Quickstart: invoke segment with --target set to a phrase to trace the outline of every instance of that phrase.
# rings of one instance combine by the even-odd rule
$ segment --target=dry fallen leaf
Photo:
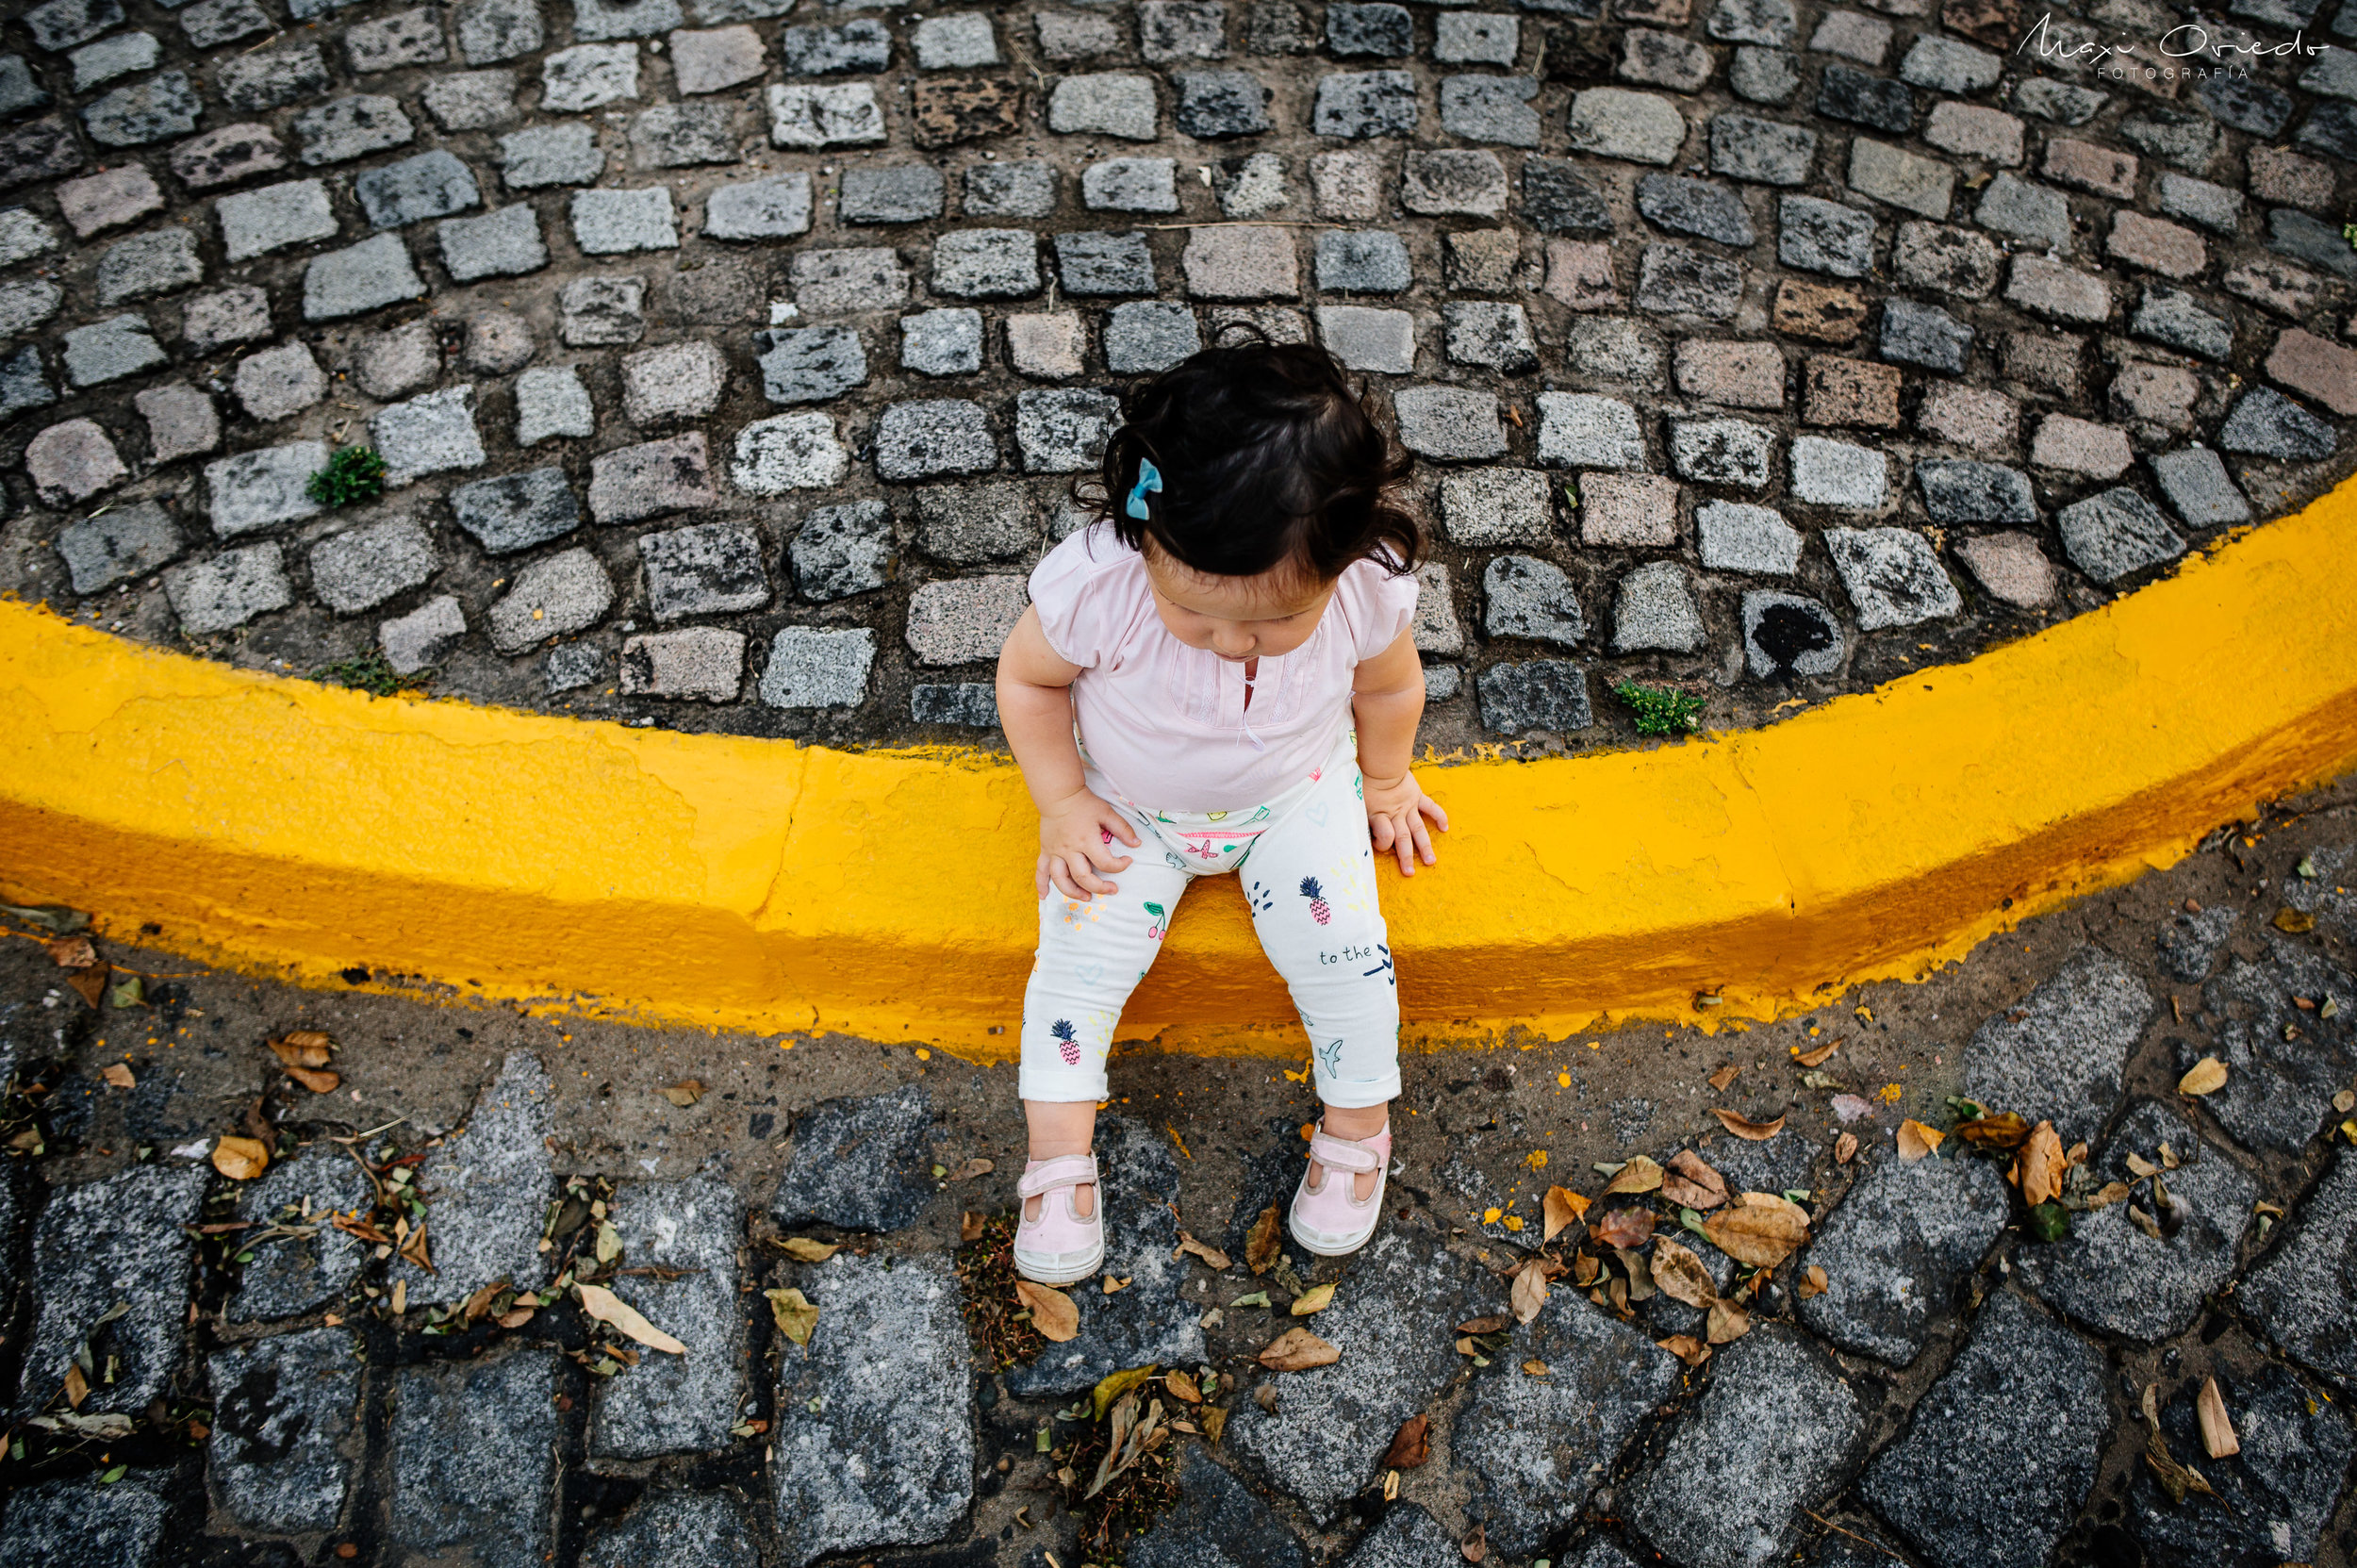
[[[267,1168],[270,1157],[267,1146],[255,1139],[224,1135],[218,1142],[211,1154],[211,1163],[222,1175],[233,1180],[251,1180],[259,1178]]]
[[[982,1156],[966,1159],[954,1174],[953,1180],[965,1181],[995,1171],[995,1162]]]
[[[1715,1091],[1724,1091],[1731,1082],[1739,1076],[1740,1069],[1739,1065],[1731,1063],[1709,1075],[1707,1081]]]
[[[968,1211],[962,1213],[960,1234],[961,1245],[970,1244],[981,1239],[983,1234],[987,1221],[985,1215],[979,1212]]]
[[[1399,1427],[1382,1461],[1383,1468],[1397,1470],[1419,1468],[1429,1460],[1429,1417],[1419,1412],[1407,1418]]]
[[[1472,1534],[1465,1539],[1460,1547],[1463,1556],[1470,1563],[1478,1564],[1484,1561],[1488,1554],[1486,1543],[1486,1525],[1476,1525]]]
[[[123,1063],[109,1064],[103,1071],[101,1075],[105,1081],[118,1088],[129,1089],[137,1087],[137,1080],[131,1068]]]
[[[1584,1288],[1594,1284],[1601,1268],[1600,1260],[1582,1251],[1573,1259],[1573,1278],[1575,1284]]]
[[[1640,1154],[1632,1157],[1611,1180],[1604,1189],[1605,1197],[1619,1194],[1641,1195],[1656,1191],[1661,1187],[1665,1174],[1661,1166],[1647,1156]]]
[[[1797,1205],[1778,1196],[1746,1192],[1729,1207],[1705,1218],[1705,1233],[1718,1247],[1741,1263],[1757,1267],[1774,1267],[1808,1238],[1808,1217]]]
[[[1673,1355],[1689,1367],[1701,1367],[1712,1355],[1709,1347],[1689,1335],[1679,1334],[1656,1343],[1658,1347]]]
[[[691,1078],[661,1089],[661,1095],[677,1108],[689,1108],[698,1103],[705,1093],[705,1086],[701,1081]]]
[[[1588,1210],[1591,1200],[1561,1186],[1550,1186],[1544,1197],[1542,1242],[1551,1242],[1561,1230],[1579,1220]]]
[[[1272,1370],[1283,1372],[1307,1370],[1339,1362],[1339,1349],[1303,1328],[1296,1327],[1285,1331],[1261,1352],[1258,1358],[1260,1363]]]
[[[1814,1049],[1797,1054],[1796,1060],[1804,1068],[1814,1068],[1820,1066],[1833,1055],[1839,1044],[1839,1040],[1833,1040]]]
[[[1077,1307],[1069,1296],[1061,1291],[1026,1279],[1017,1279],[1015,1287],[1017,1296],[1030,1312],[1032,1324],[1046,1338],[1058,1343],[1068,1342],[1077,1336],[1079,1329]]]
[[[1854,1133],[1844,1131],[1837,1139],[1834,1151],[1837,1164],[1845,1165],[1854,1157],[1858,1147],[1858,1141]]]
[[[57,966],[69,969],[86,968],[97,965],[98,958],[92,943],[87,936],[76,935],[52,940],[43,946]]]
[[[1717,1289],[1706,1265],[1689,1248],[1664,1235],[1654,1242],[1651,1274],[1661,1292],[1691,1308],[1707,1309],[1718,1300]]]
[[[1232,1264],[1228,1253],[1201,1242],[1183,1230],[1181,1230],[1178,1254],[1193,1254],[1214,1270],[1226,1270]]]
[[[2225,1459],[2239,1452],[2239,1443],[2215,1376],[2205,1378],[2197,1400],[2197,1416],[2205,1452],[2214,1460]]]
[[[1324,1310],[1331,1303],[1335,1291],[1335,1283],[1330,1281],[1312,1286],[1294,1299],[1290,1305],[1290,1314],[1295,1316],[1309,1315]]]
[[[1706,1323],[1706,1340],[1713,1345],[1728,1344],[1749,1332],[1751,1324],[1748,1312],[1741,1307],[1722,1299],[1710,1308]]]
[[[1163,1380],[1166,1389],[1176,1397],[1191,1405],[1203,1403],[1203,1396],[1194,1378],[1183,1371],[1175,1369],[1164,1374]]]
[[[1261,1383],[1251,1392],[1254,1402],[1271,1415],[1278,1414],[1279,1397],[1273,1384]]]
[[[2017,1113],[2007,1112],[1993,1115],[1986,1115],[1958,1122],[1953,1130],[1956,1135],[1976,1146],[1998,1149],[2016,1149],[2026,1140],[2032,1130],[2030,1124]]]
[[[770,1302],[776,1326],[792,1343],[806,1346],[811,1339],[818,1313],[818,1308],[808,1300],[799,1289],[765,1290],[764,1295]]]
[[[65,977],[67,983],[93,1011],[103,1006],[108,980],[111,974],[111,966],[102,961],[89,967],[69,970]]]
[[[840,1249],[839,1244],[831,1244],[801,1236],[791,1236],[779,1243],[781,1248],[788,1257],[801,1263],[823,1263]]]
[[[330,1065],[333,1041],[325,1032],[315,1031],[295,1031],[266,1041],[267,1047],[288,1067],[321,1068]]]
[[[1795,1285],[1795,1296],[1801,1299],[1807,1299],[1822,1294],[1829,1288],[1829,1281],[1825,1271],[1821,1265],[1811,1264],[1805,1270],[1802,1278]]]
[[[1245,1252],[1246,1266],[1255,1277],[1262,1274],[1275,1263],[1279,1253],[1281,1223],[1277,1204],[1272,1203],[1257,1218],[1247,1237]]]
[[[1471,1319],[1458,1325],[1456,1331],[1461,1335],[1479,1335],[1498,1332],[1508,1328],[1513,1320],[1508,1313],[1492,1313]]]
[[[1906,1163],[1918,1162],[1935,1153],[1944,1140],[1944,1134],[1911,1117],[1902,1122],[1896,1132],[1897,1147],[1901,1159]]]
[[[1132,1281],[1133,1277],[1115,1277],[1108,1271],[1103,1277],[1101,1282],[1103,1296],[1110,1296],[1128,1287]]]
[[[1729,1131],[1738,1137],[1750,1141],[1764,1141],[1775,1137],[1784,1128],[1787,1116],[1780,1114],[1772,1121],[1759,1122],[1724,1109],[1713,1108],[1712,1113]]]
[[[1627,1301],[1640,1302],[1652,1298],[1659,1293],[1654,1279],[1651,1267],[1643,1254],[1626,1249],[1616,1249],[1615,1255],[1625,1276],[1625,1297]]]
[[[334,1092],[340,1085],[340,1076],[333,1071],[288,1065],[285,1070],[288,1076],[315,1094],[326,1094]]]
[[[535,1308],[517,1307],[499,1316],[495,1321],[501,1329],[518,1329],[531,1322],[536,1314]]]
[[[1548,1298],[1549,1293],[1545,1269],[1539,1259],[1531,1259],[1524,1263],[1514,1277],[1509,1295],[1510,1311],[1517,1323],[1527,1323],[1537,1316]]]
[[[2040,1121],[2023,1146],[2019,1159],[2020,1189],[2025,1202],[2033,1207],[2061,1196],[2066,1164],[2059,1138],[2051,1122]]]
[[[2209,1095],[2225,1085],[2229,1073],[2224,1064],[2214,1057],[2205,1056],[2183,1076],[2178,1084],[2180,1094],[2197,1097]]]
[[[1527,1375],[1535,1377],[1545,1377],[1550,1375],[1550,1369],[1545,1362],[1535,1358],[1525,1360],[1521,1364],[1521,1370]]]
[[[611,1326],[635,1342],[658,1350],[684,1357],[687,1347],[679,1340],[653,1326],[638,1312],[605,1287],[580,1282],[575,1287],[585,1309],[591,1317]]]
[[[70,1362],[63,1379],[64,1390],[70,1408],[77,1411],[88,1397],[88,1382],[78,1365]]]
[[[1665,1197],[1685,1207],[1706,1210],[1722,1205],[1728,1197],[1728,1190],[1722,1175],[1691,1149],[1681,1149],[1670,1162],[1671,1175],[1665,1180],[1662,1191]]]
[[[1656,1217],[1653,1210],[1643,1208],[1624,1207],[1607,1211],[1596,1224],[1591,1228],[1592,1237],[1605,1245],[1619,1248],[1640,1247],[1653,1234]]]
[[[396,1319],[405,1313],[407,1281],[404,1279],[396,1281],[390,1298],[390,1312]]]
[[[2104,1208],[2127,1199],[2133,1193],[2133,1188],[2127,1183],[2115,1180],[2106,1183],[2088,1196],[2086,1202],[2090,1210]]]
[[[2314,931],[2316,922],[2314,916],[2287,906],[2278,908],[2270,922],[2278,929],[2289,934],[2302,934]]]

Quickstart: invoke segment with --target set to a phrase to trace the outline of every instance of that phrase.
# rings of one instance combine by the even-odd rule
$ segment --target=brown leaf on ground
[[[1257,1359],[1264,1367],[1280,1372],[1300,1371],[1335,1363],[1340,1360],[1339,1349],[1304,1328],[1297,1327],[1288,1329],[1261,1351]]]
[[[1739,1074],[1739,1065],[1731,1063],[1709,1075],[1707,1081],[1715,1091],[1724,1091]]]
[[[431,1274],[437,1272],[431,1261],[428,1248],[426,1222],[420,1221],[400,1243],[398,1253],[404,1260]]]
[[[1133,1277],[1116,1277],[1108,1271],[1102,1278],[1101,1283],[1103,1295],[1110,1296],[1128,1287],[1132,1281]]]
[[[1656,1215],[1650,1208],[1624,1207],[1607,1211],[1591,1230],[1592,1238],[1604,1245],[1619,1248],[1640,1247],[1653,1235]]]
[[[466,1299],[462,1309],[463,1320],[470,1323],[486,1315],[500,1294],[509,1288],[511,1281],[504,1278],[471,1293]]]
[[[962,1181],[973,1180],[995,1170],[995,1162],[985,1157],[971,1157],[962,1164],[951,1179]]]
[[[1725,1200],[1725,1193],[1705,1188],[1673,1172],[1665,1178],[1660,1196],[1664,1200],[1682,1208],[1705,1211],[1722,1205]]]
[[[2224,1086],[2228,1078],[2228,1068],[2215,1057],[2205,1056],[2182,1077],[2178,1084],[2178,1091],[2184,1095],[2195,1097],[2206,1096]]]
[[[824,1263],[841,1248],[839,1244],[832,1244],[806,1237],[794,1236],[785,1238],[777,1245],[788,1257],[801,1263]],[[975,1238],[964,1237],[968,1241]]]
[[[1722,1175],[1691,1149],[1681,1149],[1670,1162],[1670,1172],[1688,1185],[1714,1196],[1708,1204],[1689,1203],[1685,1206],[1700,1208],[1718,1207],[1726,1201],[1729,1192]],[[1671,1185],[1665,1179],[1664,1193],[1668,1195]]]
[[[1521,1370],[1527,1375],[1534,1377],[1545,1377],[1550,1375],[1550,1369],[1544,1362],[1533,1358],[1525,1360],[1521,1364]]]
[[[1143,1385],[1158,1372],[1159,1363],[1148,1364],[1121,1370],[1108,1375],[1093,1386],[1091,1399],[1092,1418],[1100,1422],[1121,1397]]]
[[[1192,1254],[1215,1270],[1225,1270],[1231,1266],[1231,1260],[1226,1252],[1202,1242],[1181,1229],[1178,1253],[1181,1255]]]
[[[1709,1359],[1711,1352],[1709,1347],[1690,1335],[1679,1334],[1656,1343],[1658,1347],[1673,1355],[1690,1368],[1699,1368]]]
[[[1513,1321],[1508,1313],[1492,1313],[1471,1319],[1458,1325],[1456,1332],[1462,1335],[1479,1335],[1498,1332],[1507,1329]]]
[[[705,1086],[701,1081],[690,1078],[663,1088],[660,1094],[670,1103],[679,1108],[688,1108],[697,1104],[705,1094]]]
[[[674,1355],[684,1357],[687,1351],[684,1344],[649,1322],[645,1317],[605,1287],[579,1282],[576,1287],[585,1311],[592,1317],[614,1328],[635,1343]]]
[[[1273,1384],[1261,1383],[1252,1391],[1253,1401],[1268,1414],[1277,1415],[1279,1410],[1279,1397]]]
[[[2088,1209],[2093,1210],[2107,1207],[2125,1200],[2133,1195],[2133,1188],[2127,1183],[2115,1180],[2106,1183],[2088,1196],[2086,1202]]]
[[[2032,1130],[2030,1124],[2017,1113],[2007,1112],[1993,1115],[1986,1115],[1959,1122],[1953,1131],[1956,1135],[1976,1146],[2003,1150],[2017,1149],[2028,1137]]]
[[[1509,1295],[1510,1311],[1517,1323],[1528,1323],[1539,1313],[1548,1298],[1549,1291],[1546,1275],[1540,1260],[1532,1259],[1523,1264],[1514,1277]]]
[[[2200,1429],[2206,1453],[2214,1460],[2225,1459],[2239,1453],[2239,1442],[2215,1377],[2205,1377],[2197,1400],[2197,1412]]]
[[[1400,1470],[1419,1468],[1429,1461],[1429,1417],[1422,1412],[1409,1417],[1399,1427],[1381,1462],[1383,1468]]]
[[[1657,1191],[1662,1184],[1665,1173],[1659,1164],[1645,1155],[1640,1154],[1632,1157],[1611,1180],[1604,1189],[1605,1197],[1620,1194],[1640,1195]]]
[[[56,939],[45,944],[45,950],[58,967],[71,969],[88,968],[99,962],[94,947],[87,936],[76,935]]]
[[[1626,1278],[1626,1298],[1634,1303],[1650,1299],[1658,1294],[1649,1263],[1642,1253],[1625,1249],[1617,1249],[1615,1255]]]
[[[1804,1068],[1814,1068],[1820,1066],[1835,1053],[1840,1042],[1834,1039],[1811,1050],[1799,1053],[1795,1059]]]
[[[2061,1196],[2066,1164],[2060,1140],[2051,1122],[2041,1121],[2035,1128],[2020,1153],[2020,1186],[2024,1201],[2034,1207]]]
[[[315,1094],[330,1094],[341,1084],[339,1075],[334,1071],[306,1068],[298,1066],[289,1066],[285,1069],[288,1077]]]
[[[320,1031],[294,1031],[264,1042],[285,1065],[317,1068],[329,1066],[334,1045],[331,1036]]]
[[[2271,921],[2277,929],[2290,934],[2303,934],[2313,931],[2316,924],[2313,915],[2299,911],[2289,906],[2279,907]]]
[[[78,1365],[69,1362],[63,1380],[63,1387],[70,1408],[77,1411],[88,1397],[88,1382]]]
[[[981,1239],[987,1224],[987,1216],[977,1211],[966,1211],[961,1216],[960,1238],[962,1245],[970,1244]]]
[[[1896,1134],[1898,1151],[1903,1163],[1916,1163],[1935,1153],[1944,1140],[1945,1134],[1912,1118],[1907,1118],[1901,1123]]]
[[[270,1157],[269,1147],[259,1140],[225,1135],[218,1141],[211,1154],[211,1163],[222,1175],[233,1180],[252,1180],[259,1178],[268,1167]]]
[[[1174,1396],[1191,1405],[1202,1404],[1203,1400],[1201,1392],[1193,1378],[1183,1371],[1175,1369],[1164,1374],[1163,1381],[1166,1388]]]
[[[499,1327],[507,1329],[518,1329],[531,1322],[536,1314],[535,1308],[518,1307],[501,1315],[495,1320]]]
[[[1748,1312],[1744,1309],[1722,1299],[1709,1309],[1706,1325],[1706,1340],[1713,1345],[1724,1345],[1739,1339],[1750,1331],[1751,1324]]]
[[[1483,1563],[1488,1554],[1486,1540],[1486,1525],[1476,1525],[1473,1532],[1461,1544],[1460,1549],[1467,1561],[1475,1564]]]
[[[1281,1220],[1277,1204],[1272,1203],[1257,1218],[1247,1236],[1245,1254],[1246,1266],[1255,1277],[1264,1274],[1276,1262],[1280,1250]]]
[[[102,1007],[108,980],[111,972],[110,966],[101,962],[90,967],[69,970],[65,977],[67,984],[94,1010]]]
[[[1559,1185],[1549,1187],[1543,1201],[1543,1226],[1542,1242],[1551,1242],[1560,1231],[1580,1219],[1591,1206],[1589,1199]]]
[[[1795,1285],[1795,1295],[1800,1299],[1807,1299],[1822,1294],[1829,1288],[1829,1281],[1825,1271],[1821,1265],[1811,1264],[1805,1270],[1802,1278]]]
[[[1706,1264],[1689,1248],[1666,1236],[1656,1239],[1653,1249],[1652,1267],[1653,1278],[1663,1293],[1689,1307],[1706,1309],[1718,1300],[1717,1289]]]
[[[1766,1141],[1778,1135],[1785,1126],[1786,1116],[1782,1114],[1768,1122],[1756,1121],[1728,1110],[1713,1108],[1712,1114],[1717,1117],[1729,1132],[1739,1138],[1751,1141]]]
[[[1837,1139],[1834,1151],[1837,1164],[1845,1165],[1854,1157],[1858,1147],[1858,1141],[1854,1133],[1844,1131]]]
[[[1228,1409],[1222,1407],[1207,1407],[1200,1414],[1202,1432],[1210,1445],[1216,1446],[1220,1443],[1226,1422],[1228,1416]]]
[[[1312,1286],[1295,1298],[1290,1305],[1290,1315],[1296,1316],[1310,1315],[1322,1311],[1331,1304],[1336,1287],[1334,1282],[1328,1281]]]
[[[120,1063],[107,1065],[101,1074],[104,1081],[114,1087],[131,1089],[137,1086],[136,1077],[129,1065]]]
[[[764,1295],[771,1304],[774,1322],[779,1330],[795,1344],[806,1346],[811,1339],[819,1309],[808,1300],[799,1289],[789,1288],[765,1291]]]
[[[1808,1238],[1808,1217],[1797,1205],[1775,1195],[1746,1192],[1728,1208],[1705,1218],[1705,1234],[1720,1248],[1741,1263],[1757,1267],[1775,1267]]]
[[[1027,1279],[1019,1279],[1015,1286],[1017,1297],[1030,1310],[1032,1325],[1047,1339],[1059,1343],[1068,1342],[1077,1336],[1079,1329],[1077,1306],[1064,1292]]]

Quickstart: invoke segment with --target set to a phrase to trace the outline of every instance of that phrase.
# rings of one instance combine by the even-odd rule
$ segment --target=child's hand
[[[1425,819],[1427,816],[1441,831],[1448,831],[1447,816],[1441,806],[1424,794],[1410,770],[1391,781],[1368,777],[1363,780],[1364,801],[1374,845],[1378,852],[1395,852],[1402,875],[1414,876],[1416,859],[1432,866],[1437,858]]]
[[[1041,822],[1042,850],[1035,872],[1035,895],[1045,899],[1050,885],[1067,897],[1086,902],[1094,893],[1116,893],[1117,887],[1095,873],[1125,871],[1132,862],[1129,857],[1113,854],[1110,849],[1114,836],[1133,849],[1141,842],[1125,818],[1108,802],[1085,788],[1043,811]]]

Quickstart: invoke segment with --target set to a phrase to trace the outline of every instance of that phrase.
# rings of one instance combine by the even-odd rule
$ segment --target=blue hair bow
[[[1151,493],[1161,493],[1163,488],[1162,477],[1151,460],[1140,459],[1139,478],[1129,494],[1125,509],[1127,517],[1139,520],[1147,520],[1149,516],[1146,496]]]

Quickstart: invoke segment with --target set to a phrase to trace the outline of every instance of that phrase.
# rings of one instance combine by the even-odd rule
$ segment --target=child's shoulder
[[[1029,592],[1051,648],[1070,663],[1092,667],[1127,637],[1140,620],[1142,609],[1150,611],[1151,598],[1141,553],[1119,538],[1110,524],[1100,520],[1078,531],[1051,549],[1029,577]]]

